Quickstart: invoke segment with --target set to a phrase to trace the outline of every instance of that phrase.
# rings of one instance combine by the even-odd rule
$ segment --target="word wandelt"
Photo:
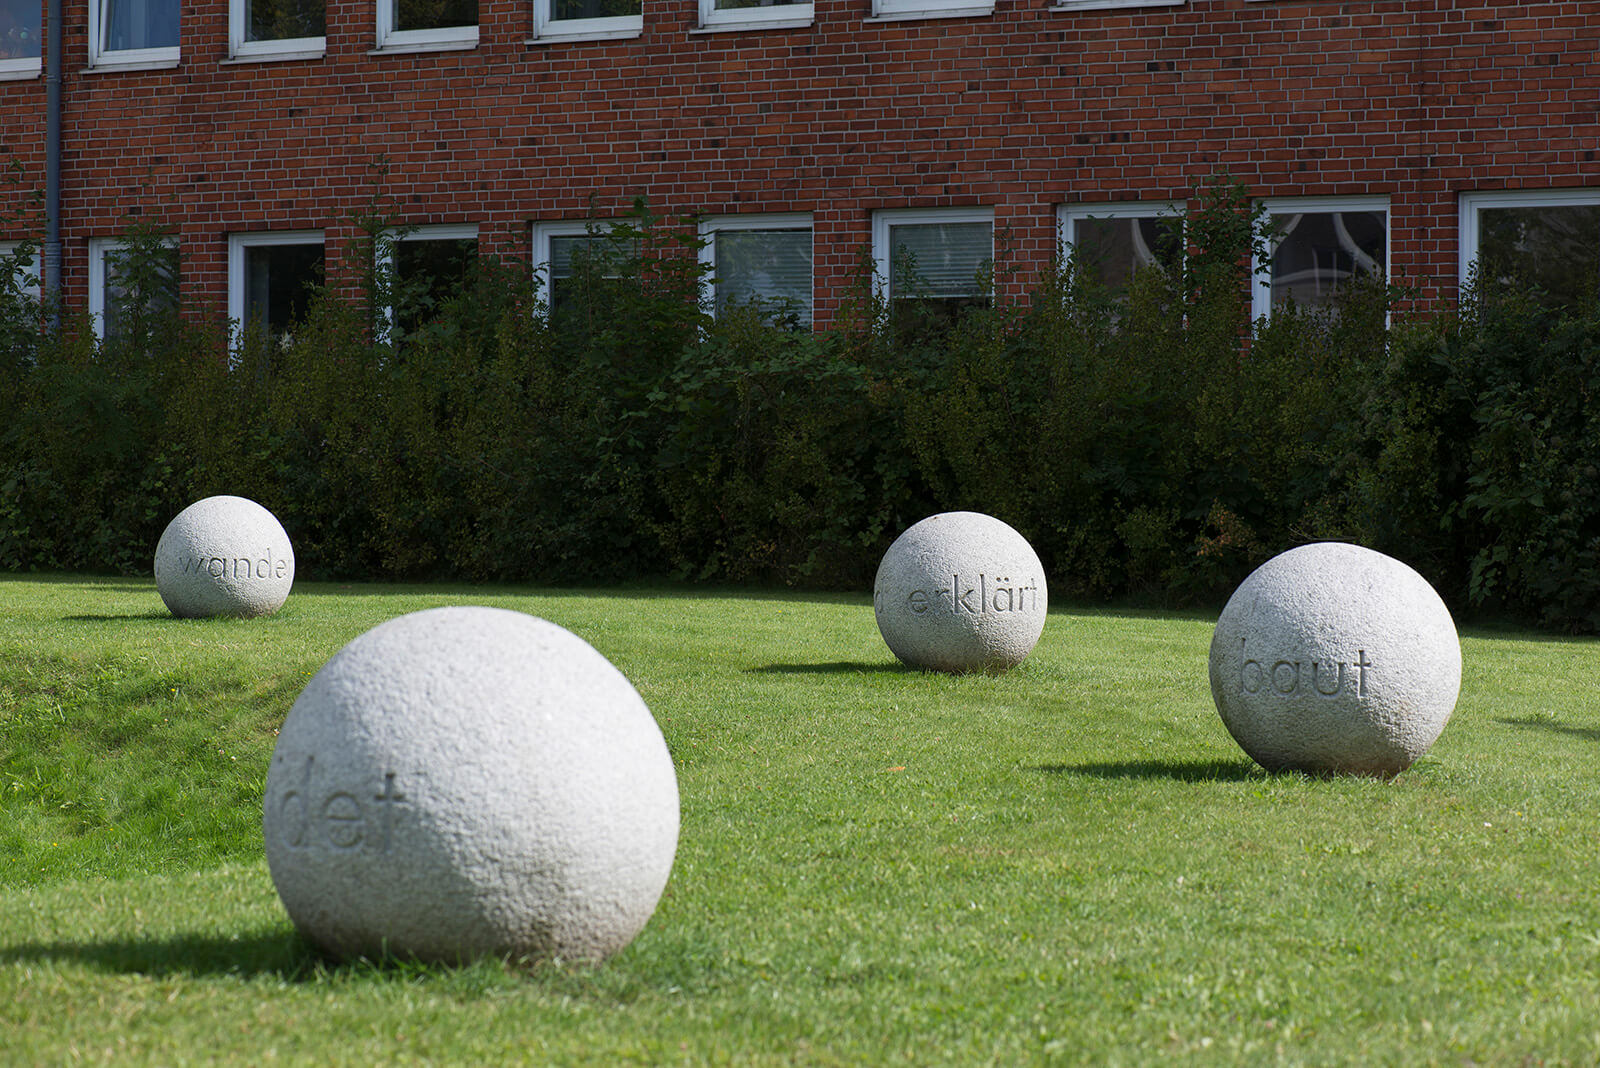
[[[238,557],[228,558],[217,556],[186,556],[179,559],[179,572],[184,575],[208,575],[213,578],[282,579],[288,575],[290,561],[284,558],[273,559],[269,549],[263,558]]]

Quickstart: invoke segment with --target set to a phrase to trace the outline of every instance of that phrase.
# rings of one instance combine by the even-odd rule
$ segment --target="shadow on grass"
[[[198,978],[230,976],[248,980],[263,978],[295,983],[326,975],[332,966],[294,930],[273,930],[235,937],[191,935],[144,939],[134,938],[79,942],[33,942],[0,947],[0,965],[48,962],[78,964],[113,973],[162,977],[180,975]]]
[[[840,661],[817,663],[787,663],[771,664],[745,669],[746,674],[833,674],[889,672],[910,675],[922,673],[896,662],[864,662]]]
[[[63,617],[65,622],[122,623],[132,621],[171,621],[176,618],[168,611],[163,609],[140,612],[97,614],[82,614]]]
[[[1600,729],[1588,727],[1571,726],[1546,715],[1534,714],[1520,717],[1499,717],[1498,722],[1527,729],[1535,729],[1574,737],[1589,741],[1600,741]]]
[[[1249,760],[1173,761],[1149,760],[1095,763],[1075,765],[1063,764],[1033,766],[1030,770],[1047,774],[1074,775],[1106,779],[1164,779],[1187,782],[1235,782],[1266,777],[1268,773]]]

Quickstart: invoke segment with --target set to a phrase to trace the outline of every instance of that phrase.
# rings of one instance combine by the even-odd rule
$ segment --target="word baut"
[[[1255,694],[1267,690],[1285,697],[1300,692],[1314,692],[1325,697],[1333,697],[1346,690],[1347,677],[1357,696],[1365,696],[1367,689],[1367,671],[1375,666],[1366,658],[1365,650],[1359,650],[1354,662],[1310,660],[1308,671],[1306,662],[1301,660],[1277,660],[1268,667],[1260,660],[1243,659],[1240,671],[1240,687],[1245,694]],[[1244,643],[1241,638],[1241,658]]]
[[[931,611],[975,615],[1033,610],[1041,608],[1038,587],[1030,577],[1027,585],[1016,584],[1008,577],[990,577],[980,573],[974,585],[964,584],[958,574],[953,574],[948,587],[912,590],[906,596],[910,611],[920,615]]]
[[[182,557],[179,562],[181,574],[209,575],[214,578],[230,577],[238,578],[277,579],[286,578],[289,560],[281,558],[274,561],[269,548],[265,557],[253,561],[247,557],[227,558],[216,556]]]
[[[386,772],[382,777],[382,788],[372,795],[360,789],[313,788],[314,756],[307,756],[299,782],[283,792],[277,803],[284,843],[294,849],[329,847],[341,851],[351,851],[368,844],[380,852],[388,852],[397,807],[412,800],[398,787],[396,772]]]

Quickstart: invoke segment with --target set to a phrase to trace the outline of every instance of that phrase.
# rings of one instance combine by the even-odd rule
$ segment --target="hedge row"
[[[1187,222],[1190,247],[1178,269],[1143,271],[1118,295],[1066,262],[1021,300],[968,309],[953,321],[877,301],[864,271],[857,303],[827,332],[788,330],[772,309],[748,308],[710,320],[696,303],[703,278],[683,230],[641,211],[580,262],[572,297],[546,316],[526,266],[484,259],[447,305],[395,318],[428,324],[402,337],[382,311],[406,299],[369,272],[359,293],[326,289],[289,336],[229,342],[227,326],[173,311],[154,228],[130,233],[128,311],[115,340],[99,344],[80,317],[41,332],[36,307],[12,291],[0,308],[0,393],[11,399],[0,437],[0,568],[147,572],[162,527],[188,501],[219,492],[253,496],[285,521],[305,577],[574,581],[661,577],[867,589],[883,550],[902,528],[935,510],[976,509],[1004,518],[1034,542],[1058,596],[1214,602],[1266,557],[1307,539],[1350,539],[1401,557],[1423,572],[1456,607],[1518,613],[1569,630],[1600,625],[1600,314],[1483,292],[1458,310],[1404,313],[1393,288],[1353,284],[1333,314],[1291,308],[1251,325],[1244,268],[1261,219],[1237,185],[1214,181]]]

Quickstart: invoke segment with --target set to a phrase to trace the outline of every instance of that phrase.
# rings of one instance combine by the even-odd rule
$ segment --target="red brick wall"
[[[326,228],[331,262],[354,231],[348,218],[380,188],[407,223],[477,222],[485,239],[525,251],[532,221],[622,212],[640,194],[662,213],[814,212],[818,323],[834,314],[878,208],[991,205],[1026,276],[1048,265],[1059,202],[1187,198],[1206,176],[1225,167],[1259,195],[1388,195],[1393,271],[1448,291],[1456,273],[1456,195],[1476,189],[1600,186],[1600,4],[1552,2],[1495,3],[1190,0],[1184,6],[1054,13],[1046,0],[1000,0],[992,17],[866,22],[870,0],[817,0],[811,28],[697,34],[694,0],[645,0],[645,30],[637,40],[528,44],[532,0],[481,0],[480,44],[473,50],[375,55],[371,0],[329,0],[327,56],[309,61],[227,63],[227,0],[185,0],[181,65],[166,71],[86,73],[86,5],[65,10],[64,281],[69,299],[83,298],[89,237],[117,235],[133,213],[177,224],[190,296],[225,308],[227,233],[248,230]],[[43,187],[44,77],[0,83],[0,161],[21,160],[30,186]]]

